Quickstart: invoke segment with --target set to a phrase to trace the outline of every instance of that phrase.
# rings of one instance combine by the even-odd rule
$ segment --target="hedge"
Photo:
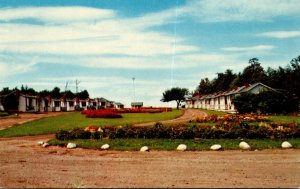
[[[300,127],[297,123],[283,124],[275,125],[277,124],[257,123],[250,123],[242,121],[242,122],[229,125],[225,124],[222,124],[214,126],[205,126],[181,124],[170,126],[165,126],[160,123],[156,123],[153,127],[146,127],[118,126],[119,127],[111,126],[107,126],[98,128],[92,127],[87,127],[84,131],[84,129],[77,128],[69,131],[61,130],[56,133],[56,138],[60,140],[87,139],[98,139],[106,137],[111,139],[120,138],[135,138],[152,139],[156,138],[167,139],[192,139],[196,138],[209,139],[217,139],[226,138],[230,139],[243,138],[253,139],[276,138],[300,138]]]

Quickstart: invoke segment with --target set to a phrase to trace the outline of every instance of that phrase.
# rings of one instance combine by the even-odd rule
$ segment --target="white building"
[[[234,106],[233,100],[236,96],[247,92],[255,94],[257,94],[263,91],[274,90],[274,89],[261,83],[257,83],[250,85],[251,84],[246,84],[243,86],[239,87],[235,87],[234,89],[223,92],[221,91],[216,93],[200,96],[196,96],[191,98],[186,101],[187,108],[199,108],[213,110],[232,112],[236,112],[236,110]]]

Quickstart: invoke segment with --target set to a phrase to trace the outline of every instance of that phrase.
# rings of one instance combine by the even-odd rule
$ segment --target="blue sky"
[[[104,97],[108,99],[121,102],[128,106],[134,97],[134,91],[132,79],[135,76],[135,100],[144,102],[145,106],[173,106],[173,103],[160,103],[164,90],[175,86],[188,88],[191,92],[195,89],[201,78],[207,77],[211,79],[218,73],[230,68],[235,72],[240,72],[247,65],[250,58],[257,57],[265,69],[269,67],[276,68],[280,66],[285,67],[291,59],[300,54],[300,4],[298,0],[183,0],[42,0],[37,1],[29,0],[1,0],[0,5],[0,88],[27,85],[38,90],[51,89],[56,86],[64,90],[65,82],[70,82],[69,89],[75,92],[75,80],[80,80],[79,90],[87,89],[92,97]]]

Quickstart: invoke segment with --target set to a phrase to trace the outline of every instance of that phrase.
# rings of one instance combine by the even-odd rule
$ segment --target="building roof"
[[[248,92],[255,88],[256,87],[260,85],[271,90],[276,90],[272,88],[259,82],[258,83],[252,84],[246,84],[242,86],[238,87],[234,87],[234,89],[225,91],[221,91],[210,94],[203,95],[199,98],[198,99],[202,100],[209,99],[221,96],[225,96],[232,95],[240,93]],[[195,100],[192,98],[188,100]]]
[[[131,106],[143,106],[143,102],[133,102],[132,101]]]

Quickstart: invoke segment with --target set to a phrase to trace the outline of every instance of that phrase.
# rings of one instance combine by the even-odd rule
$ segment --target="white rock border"
[[[183,144],[179,144],[177,148],[175,149],[179,151],[183,151],[187,150],[187,145]]]
[[[217,151],[222,149],[222,146],[219,144],[215,144],[211,146],[210,149],[210,150]]]
[[[287,141],[284,141],[281,145],[282,148],[285,149],[292,148],[292,144]]]
[[[143,152],[149,152],[150,150],[151,149],[147,146],[142,146],[144,147],[141,147],[140,151]]]
[[[109,144],[105,144],[101,146],[102,151],[103,150],[106,150],[110,148]]]

